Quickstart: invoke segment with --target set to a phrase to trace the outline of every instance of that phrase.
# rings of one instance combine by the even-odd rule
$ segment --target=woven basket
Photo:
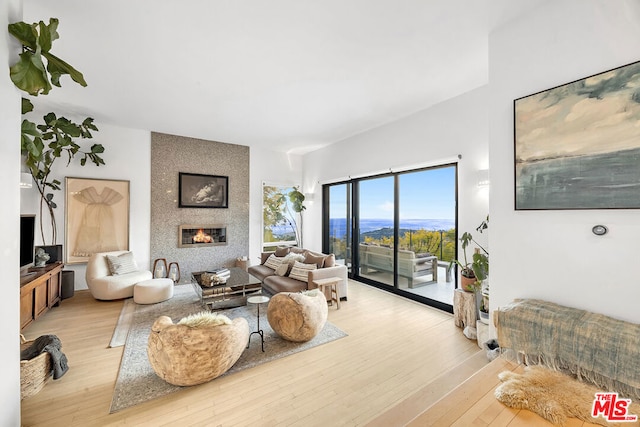
[[[34,395],[42,389],[52,374],[52,366],[51,357],[48,352],[44,352],[32,359],[20,361],[21,375],[21,400]],[[21,351],[27,348],[32,344],[33,340],[27,340],[21,333],[20,338],[21,345],[20,346]]]

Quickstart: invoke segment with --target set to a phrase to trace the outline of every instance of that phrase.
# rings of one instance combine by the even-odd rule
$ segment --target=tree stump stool
[[[454,293],[454,302],[453,306],[454,314],[454,325],[463,329],[468,326],[475,328],[476,326],[477,313],[476,304],[476,298],[475,293],[465,291],[461,289],[456,289]]]

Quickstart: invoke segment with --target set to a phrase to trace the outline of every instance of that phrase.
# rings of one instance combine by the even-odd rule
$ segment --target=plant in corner
[[[470,232],[464,232],[460,239],[463,252],[463,260],[455,259],[451,261],[449,268],[456,264],[460,267],[461,277],[461,286],[466,291],[475,292],[479,290],[484,280],[488,277],[489,269],[489,252],[475,240]],[[475,229],[481,233],[488,227],[489,216]],[[472,242],[477,246],[474,251],[470,262],[467,256],[467,249]]]
[[[49,190],[61,190],[60,180],[50,178],[54,161],[65,154],[68,166],[76,155],[81,156],[80,163],[83,167],[88,159],[97,166],[105,163],[100,156],[105,150],[101,144],[93,144],[88,151],[82,150],[76,139],[93,138],[91,131],[98,131],[91,118],[86,118],[79,124],[50,112],[43,117],[44,123],[37,125],[24,117],[21,128],[21,152],[40,195],[40,230],[42,241],[46,244],[43,225],[43,210],[45,205],[49,214],[52,232],[51,243],[56,245],[57,237],[57,229],[54,210],[57,206],[54,200],[54,194]],[[61,87],[60,78],[66,74],[83,87],[87,85],[82,74],[68,63],[54,55],[50,52],[53,42],[60,37],[57,31],[59,20],[51,17],[48,25],[43,22],[29,24],[19,22],[8,25],[8,32],[21,43],[22,49],[17,62],[10,67],[10,77],[16,87],[32,96],[47,95],[53,86]],[[33,111],[34,107],[30,99],[22,98],[22,116]]]

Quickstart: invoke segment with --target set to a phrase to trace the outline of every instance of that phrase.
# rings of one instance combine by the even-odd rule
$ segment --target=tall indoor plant
[[[456,259],[452,260],[449,268],[453,268],[454,263],[460,267],[461,277],[461,285],[464,290],[474,292],[480,289],[483,281],[487,279],[489,272],[489,252],[473,238],[472,234],[468,232],[464,232],[460,239],[463,252],[463,260]],[[489,216],[487,216],[475,230],[481,233],[488,227]],[[467,249],[472,242],[476,247],[470,261],[467,255]]]
[[[104,151],[102,144],[93,144],[88,151],[81,149],[77,139],[89,139],[93,137],[90,131],[98,131],[91,118],[86,118],[79,124],[52,112],[45,115],[41,124],[37,124],[24,117],[21,128],[21,153],[40,195],[40,231],[43,243],[47,245],[43,225],[43,212],[46,207],[51,223],[51,243],[55,245],[57,241],[57,228],[54,209],[57,207],[52,190],[61,190],[61,182],[50,176],[55,160],[64,155],[67,159],[67,165],[77,156],[81,156],[80,163],[83,167],[88,159],[97,166],[105,163],[100,156]],[[20,22],[7,25],[9,33],[21,43],[21,52],[17,61],[10,68],[10,77],[17,88],[36,98],[39,94],[46,95],[55,86],[61,87],[60,78],[64,75],[69,75],[72,80],[83,86],[87,85],[82,74],[68,63],[51,53],[52,43],[60,37],[57,31],[59,20],[51,17],[48,25],[42,21],[31,24]],[[23,116],[33,111],[34,107],[30,99],[22,98],[22,112]]]

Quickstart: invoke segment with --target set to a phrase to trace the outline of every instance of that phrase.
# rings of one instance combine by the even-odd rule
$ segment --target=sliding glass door
[[[436,167],[356,179],[337,184],[325,185],[323,190],[324,238],[324,250],[333,253],[349,267],[350,277],[358,280],[446,310],[451,311],[455,283],[448,272],[449,262],[455,257],[457,213],[457,166],[452,164]]]
[[[325,189],[326,193],[324,199],[331,201],[328,208],[325,213],[325,224],[328,224],[324,234],[324,245],[326,253],[331,253],[335,254],[337,263],[346,265],[350,273],[352,265],[351,258],[352,225],[351,204],[351,184],[340,184],[330,186]]]
[[[358,181],[358,214],[356,221],[358,232],[358,245],[359,275],[386,285],[394,286],[394,278],[393,274],[395,262],[394,252],[395,242],[395,190],[395,176],[386,176],[378,178],[365,179]]]

